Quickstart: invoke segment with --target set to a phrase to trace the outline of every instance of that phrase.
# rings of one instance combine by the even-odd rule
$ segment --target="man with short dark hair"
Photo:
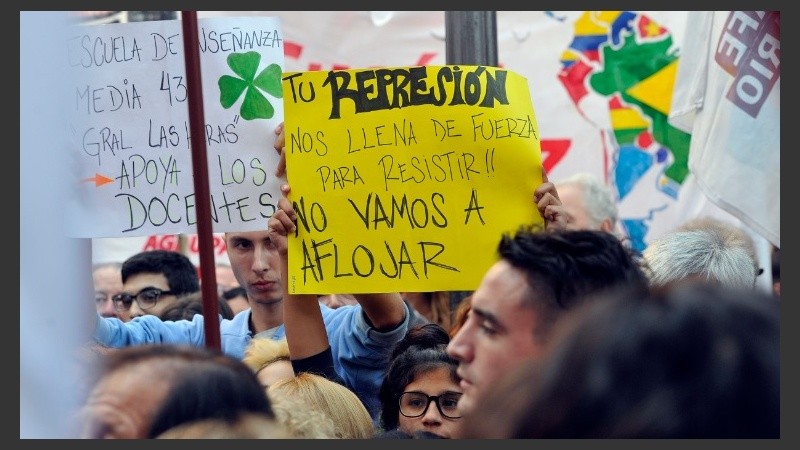
[[[448,345],[448,353],[459,361],[458,373],[461,378],[462,397],[459,401],[459,409],[465,413],[473,409],[477,399],[507,372],[541,355],[550,335],[553,325],[560,317],[593,294],[622,285],[646,288],[647,280],[633,254],[613,235],[604,231],[590,230],[567,231],[562,229],[546,232],[530,228],[522,228],[513,235],[505,234],[498,247],[500,258],[487,272],[471,298],[471,308],[466,321]]]
[[[134,318],[146,315],[153,315],[158,316],[166,309],[176,303],[178,296],[196,292],[200,290],[199,278],[196,267],[187,256],[175,251],[157,249],[137,253],[125,260],[121,266],[122,291],[113,297],[115,308],[120,311],[130,311],[130,317]]]

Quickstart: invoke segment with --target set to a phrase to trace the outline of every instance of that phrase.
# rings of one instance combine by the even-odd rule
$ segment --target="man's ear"
[[[607,232],[612,233],[614,232],[614,228],[610,219],[607,218],[602,221],[600,225],[600,229],[603,231]]]

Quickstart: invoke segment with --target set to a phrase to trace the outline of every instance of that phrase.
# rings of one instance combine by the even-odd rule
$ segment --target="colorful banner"
[[[692,134],[689,166],[703,192],[719,207],[739,218],[776,246],[780,245],[780,11],[692,11],[689,18],[692,45],[684,49],[677,74],[669,119],[675,126]]]

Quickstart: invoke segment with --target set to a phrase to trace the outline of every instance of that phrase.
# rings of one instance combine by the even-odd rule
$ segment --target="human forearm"
[[[282,266],[283,272],[282,276],[284,289],[284,323],[286,336],[290,354],[292,360],[304,358],[318,354],[330,346],[317,296],[313,294],[288,294],[288,287],[285,260]]]
[[[390,330],[396,327],[402,323],[405,317],[405,306],[399,293],[395,292],[391,293],[354,294],[366,315],[374,327],[380,331]]]

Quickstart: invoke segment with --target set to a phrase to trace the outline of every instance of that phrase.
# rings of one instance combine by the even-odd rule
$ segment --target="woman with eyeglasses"
[[[431,323],[410,329],[402,341],[397,344],[393,352],[391,361],[379,393],[382,407],[380,418],[381,429],[384,433],[398,430],[410,435],[420,432],[432,433],[443,438],[451,438],[460,417],[457,404],[462,392],[459,386],[459,378],[456,372],[458,363],[445,352],[450,339],[446,330],[439,325]]]

